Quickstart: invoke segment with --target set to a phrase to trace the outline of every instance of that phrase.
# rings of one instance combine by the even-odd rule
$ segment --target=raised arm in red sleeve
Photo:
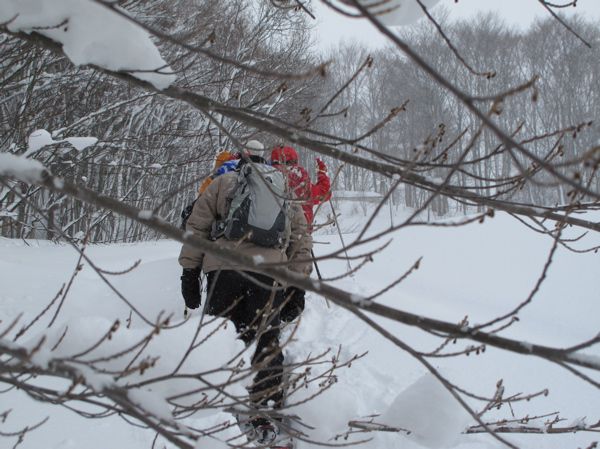
[[[318,169],[317,170],[317,182],[311,185],[311,197],[313,205],[317,205],[324,202],[329,200],[331,197],[331,185],[330,180],[327,174],[327,168],[325,164],[321,159],[317,158],[316,161]]]

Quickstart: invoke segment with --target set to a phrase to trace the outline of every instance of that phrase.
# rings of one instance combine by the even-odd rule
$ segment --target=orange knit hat
[[[233,159],[233,157],[232,153],[226,150],[222,151],[216,155],[215,162],[215,168],[216,168],[220,167],[223,163]]]

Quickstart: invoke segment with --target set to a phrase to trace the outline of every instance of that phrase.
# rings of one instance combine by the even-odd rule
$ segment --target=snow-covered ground
[[[286,348],[287,361],[297,360],[331,349],[342,361],[364,352],[368,354],[337,373],[337,382],[316,400],[296,406],[293,411],[315,430],[307,431],[311,438],[335,444],[344,443],[332,438],[346,431],[348,421],[379,414],[378,422],[414,430],[410,436],[392,433],[357,434],[350,438],[372,438],[361,447],[372,449],[457,447],[463,449],[503,447],[488,435],[463,435],[459,431],[474,423],[422,365],[346,311],[311,294],[297,334]],[[410,268],[422,256],[419,270],[380,298],[381,302],[410,312],[458,323],[467,315],[471,324],[480,323],[514,308],[529,295],[542,271],[553,241],[535,233],[506,215],[500,214],[484,223],[457,228],[412,227],[396,233],[391,244],[355,276],[334,283],[357,294],[373,294]],[[586,417],[588,424],[600,419],[598,390],[544,360],[488,348],[483,354],[430,360],[432,364],[454,383],[481,395],[492,396],[497,382],[502,378],[506,396],[549,389],[549,395],[494,411],[488,418],[518,418],[559,411],[566,425]],[[598,334],[600,305],[597,282],[600,265],[597,254],[574,254],[559,247],[545,281],[532,304],[519,314],[520,321],[502,333],[506,336],[552,346],[565,347]],[[79,352],[105,333],[117,318],[122,324],[106,347],[100,347],[96,356],[141,340],[150,327],[134,314],[127,328],[131,309],[86,264],[75,280],[52,330],[45,329],[53,313],[43,317],[17,343],[33,346],[45,332],[48,347],[55,344],[68,326],[66,337],[55,352],[40,352],[35,363],[43,364],[47,358]],[[155,433],[128,424],[116,416],[87,421],[67,409],[34,401],[17,390],[0,395],[0,412],[12,409],[0,432],[14,431],[49,416],[48,423],[27,435],[20,449],[109,448],[148,449]],[[0,330],[22,313],[21,323],[28,323],[44,308],[69,279],[79,257],[72,247],[44,242],[0,239]],[[183,321],[183,303],[179,291],[178,242],[161,241],[136,244],[92,246],[86,252],[100,269],[122,271],[141,259],[139,266],[126,275],[109,277],[118,290],[151,321],[162,312],[175,315],[174,321]],[[197,311],[181,327],[159,334],[147,349],[147,354],[161,357],[150,373],[169,373],[183,352],[200,319]],[[189,372],[220,366],[243,348],[230,326],[214,335],[184,368]],[[522,448],[586,448],[596,439],[593,434],[581,432],[563,435],[509,435],[505,438]],[[440,341],[416,329],[376,317],[385,328],[420,351],[432,351]],[[356,237],[357,224],[366,221],[360,205],[349,203],[339,205],[341,228],[347,245]],[[181,382],[165,381],[150,396],[140,392],[140,401],[152,400],[151,410],[167,412],[161,398],[186,388]],[[315,252],[320,256],[340,247],[340,237],[329,228],[315,236]],[[217,409],[189,419],[197,427],[231,420],[231,415]],[[346,260],[320,262],[324,277],[334,277],[347,269]],[[389,210],[384,209],[374,228],[382,229],[391,222]],[[215,439],[202,439],[197,448],[223,448]],[[311,385],[291,399],[301,399],[318,388]],[[597,236],[588,236],[576,245],[599,243]],[[397,210],[392,218],[397,225],[407,212]],[[0,438],[0,447],[11,447],[16,440]],[[599,347],[585,350],[587,354],[600,355]],[[300,441],[300,449],[317,447]],[[472,343],[456,343],[456,350]],[[112,381],[94,376],[94,382]],[[468,400],[477,409],[482,405]]]

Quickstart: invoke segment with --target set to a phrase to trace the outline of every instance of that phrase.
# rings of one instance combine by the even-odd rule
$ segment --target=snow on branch
[[[158,89],[164,89],[174,82],[176,77],[146,32],[139,25],[122,17],[92,0],[54,0],[50,2],[46,0],[3,0],[0,4],[0,23],[5,24],[8,30],[15,33],[20,32],[29,33],[36,32],[62,44],[65,55],[76,65],[93,64],[110,70],[129,72],[137,78],[148,82]]]
[[[78,151],[82,151],[87,148],[94,145],[98,142],[98,139],[94,137],[70,137],[60,140],[54,140],[49,132],[43,129],[32,131],[28,139],[28,146],[27,151],[23,154],[26,158],[36,153],[45,147],[51,145],[65,142],[68,143]]]
[[[29,183],[39,183],[42,179],[42,174],[45,170],[45,167],[38,161],[24,158],[8,153],[0,153],[0,176],[13,177],[19,180]]]

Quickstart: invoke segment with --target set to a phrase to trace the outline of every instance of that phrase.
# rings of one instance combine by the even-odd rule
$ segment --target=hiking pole
[[[316,257],[313,250],[311,248],[311,255],[313,259],[313,263],[315,267],[319,280],[322,281],[323,279],[319,269],[318,265],[316,261]]]
[[[315,267],[319,280],[319,281],[323,281],[322,275],[321,275],[316,259],[316,257],[313,250],[311,248],[311,255],[313,259],[313,263]],[[328,308],[330,308],[330,304],[328,299],[325,296],[325,301]]]
[[[338,232],[346,257],[347,264],[349,271],[353,271],[349,260],[349,256],[346,247],[341,230],[339,226],[339,223],[337,219],[337,215],[332,202],[330,198],[328,201],[332,211],[334,219],[334,222]]]
[[[203,322],[206,312],[209,296],[208,287],[208,283],[207,281],[206,292],[207,292],[205,300],[203,304],[202,305],[202,310],[200,318],[200,322],[199,325],[202,326]],[[202,275],[199,277],[200,287],[200,298],[202,298],[202,294],[204,286]],[[201,273],[204,274],[206,273]]]

